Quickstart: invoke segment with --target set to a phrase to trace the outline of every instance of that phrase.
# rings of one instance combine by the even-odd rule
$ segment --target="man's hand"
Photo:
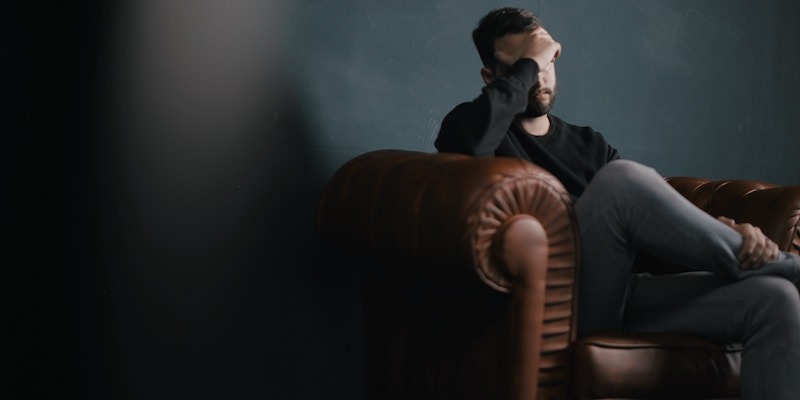
[[[748,223],[738,224],[733,220],[726,217],[720,216],[718,220],[733,228],[743,236],[743,245],[737,257],[740,262],[743,269],[758,269],[766,262],[772,261],[776,259],[779,253],[779,249],[776,243],[771,240],[758,228]]]
[[[528,58],[534,60],[539,66],[540,70],[544,70],[558,58],[561,52],[561,45],[553,39],[549,33],[542,27],[539,27],[534,30],[526,34],[521,44],[515,49],[511,46],[502,46],[504,49],[497,50],[495,54],[496,59],[505,65],[511,66],[518,60],[522,58]]]

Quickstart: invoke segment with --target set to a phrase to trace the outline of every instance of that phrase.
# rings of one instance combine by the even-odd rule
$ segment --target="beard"
[[[542,116],[549,113],[555,103],[556,95],[555,88],[538,88],[538,87],[531,90],[529,94],[528,106],[522,114],[523,117],[530,118],[534,118]],[[545,100],[540,100],[538,96],[540,94],[546,94],[550,96]]]

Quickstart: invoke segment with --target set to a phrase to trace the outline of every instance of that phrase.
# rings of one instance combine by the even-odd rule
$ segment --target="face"
[[[529,92],[528,107],[524,115],[526,117],[537,117],[547,114],[552,108],[555,102],[556,90],[556,75],[554,62],[552,62],[540,69],[537,82]],[[522,44],[529,33],[521,33],[517,34],[509,34],[498,39],[495,43],[495,50],[503,52],[507,54],[519,54]],[[494,70],[491,74],[496,77],[504,76],[510,66],[502,63],[498,61]],[[494,78],[492,77],[487,84]]]

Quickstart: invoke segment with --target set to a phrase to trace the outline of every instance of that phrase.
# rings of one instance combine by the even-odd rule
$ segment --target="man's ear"
[[[483,67],[480,72],[482,78],[486,85],[490,84],[495,80],[495,76],[493,72],[488,68],[487,67]]]

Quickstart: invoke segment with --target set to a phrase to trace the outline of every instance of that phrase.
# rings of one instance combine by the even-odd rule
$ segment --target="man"
[[[555,174],[576,201],[575,210],[581,238],[581,255],[578,334],[620,331],[655,331],[693,334],[744,346],[741,389],[743,399],[800,399],[800,323],[800,297],[796,286],[800,281],[800,256],[782,252],[757,228],[722,217],[718,220],[698,209],[670,187],[654,170],[632,161],[620,160],[619,153],[591,128],[572,125],[550,114],[557,93],[555,63],[562,49],[531,12],[514,8],[502,8],[486,14],[472,36],[484,66],[480,73],[486,85],[475,100],[458,105],[445,117],[435,144],[439,151],[462,153],[480,157],[503,156],[520,158],[534,162]],[[662,276],[632,273],[635,254],[641,250],[698,271]]]

